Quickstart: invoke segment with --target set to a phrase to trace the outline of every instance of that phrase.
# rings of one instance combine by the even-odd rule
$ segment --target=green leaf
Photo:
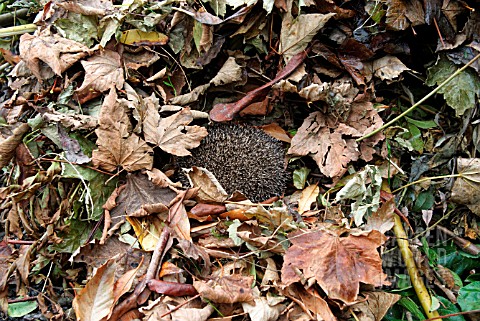
[[[414,315],[414,316],[420,320],[424,320],[426,318],[425,317],[421,309],[420,309],[418,304],[416,303],[411,299],[407,297],[402,297],[397,303],[404,307]]]
[[[36,310],[38,306],[37,301],[27,301],[25,302],[18,302],[12,303],[8,305],[8,316],[13,318],[17,318],[22,317]]]
[[[299,169],[295,169],[293,173],[293,180],[294,186],[298,189],[302,189],[304,188],[307,177],[311,170],[310,169],[306,167],[303,167]]]
[[[419,194],[415,202],[415,204],[413,208],[414,211],[427,210],[433,207],[434,203],[434,196],[430,191],[426,191]]]
[[[447,299],[446,298],[437,296],[436,298],[441,302],[440,309],[439,307],[438,311],[440,315],[454,314],[460,312],[460,311],[456,305],[451,302]],[[453,316],[442,320],[449,321],[465,321],[465,318],[461,315],[456,315],[458,316]]]
[[[458,299],[458,303],[464,312],[474,310],[480,310],[480,281],[476,281],[471,283],[466,286],[462,287],[459,291]]]
[[[69,12],[67,19],[60,19],[56,20],[54,24],[61,35],[67,38],[84,44],[89,47],[93,45],[94,40],[98,39],[97,23],[96,19],[92,16],[85,16],[80,14]]]
[[[424,121],[414,120],[414,119],[407,117],[404,118],[408,121],[407,122],[412,124],[419,128],[423,129],[427,129],[439,126],[432,120]]]
[[[480,78],[472,71],[468,69],[459,74],[451,81],[438,91],[439,93],[443,94],[446,101],[449,106],[455,109],[457,117],[463,115],[466,110],[475,107],[476,101],[475,96],[479,96],[480,86]],[[430,86],[438,85],[441,83],[454,73],[458,68],[451,62],[445,58],[441,58],[437,63],[437,64],[428,69],[428,77],[425,83]]]

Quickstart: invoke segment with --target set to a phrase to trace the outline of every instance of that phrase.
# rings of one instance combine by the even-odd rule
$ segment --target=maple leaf
[[[188,150],[199,146],[202,139],[208,135],[207,130],[200,126],[186,126],[194,119],[189,108],[184,108],[175,114],[165,118],[161,118],[158,112],[158,99],[150,99],[146,112],[148,116],[144,121],[144,132],[146,141],[156,145],[166,152],[178,156],[188,156],[192,154]]]
[[[43,35],[35,36],[28,34],[23,34],[20,38],[19,50],[21,59],[25,62],[27,66],[38,79],[47,79],[53,76],[52,72],[59,76],[66,70],[76,62],[90,53],[90,49],[86,46],[75,41],[60,37],[59,35]],[[44,64],[49,65],[47,69]]]
[[[92,152],[92,161],[94,166],[103,168],[109,171],[114,171],[119,165],[129,172],[142,169],[151,169],[153,164],[152,149],[147,145],[145,141],[138,136],[129,132],[131,125],[125,110],[121,104],[117,102],[117,95],[115,89],[111,89],[104,102],[101,109],[99,121],[99,127],[95,131],[98,137],[97,141],[98,149]]]
[[[345,122],[339,122],[337,118],[332,115],[326,115],[321,112],[316,112],[312,113],[306,118],[293,139],[288,154],[298,156],[310,155],[316,162],[321,172],[329,177],[336,179],[340,178],[346,171],[348,163],[352,161],[356,161],[359,157],[367,161],[371,160],[374,152],[373,146],[380,141],[384,136],[380,133],[370,138],[371,140],[362,141],[359,146],[355,139],[357,137],[361,137],[366,133],[368,133],[381,126],[383,122],[378,114],[373,108],[371,103],[353,103],[348,117]]]
[[[383,244],[387,237],[375,230],[359,235],[348,234],[346,237],[340,236],[347,230],[339,229],[334,232],[318,230],[306,232],[302,231],[293,233],[289,235],[292,245],[286,252],[282,269],[282,282],[288,285],[301,280],[298,270],[302,271],[305,278],[314,278],[320,286],[331,299],[341,300],[347,304],[354,303],[357,299],[360,282],[380,287],[384,282],[386,276],[382,271],[382,262],[376,247]]]
[[[124,84],[124,80],[123,69],[121,64],[120,55],[116,52],[109,50],[104,50],[81,62],[85,70],[85,77],[81,87],[76,90],[79,95],[82,96],[87,95],[89,91],[95,91],[102,92],[106,91],[112,87],[115,87],[120,90]]]

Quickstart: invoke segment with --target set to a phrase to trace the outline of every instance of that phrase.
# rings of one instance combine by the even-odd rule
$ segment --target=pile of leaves
[[[474,9],[476,1],[404,0],[366,1],[220,0],[202,1],[92,0],[35,2],[25,1],[2,1],[0,24],[9,28],[0,30],[3,61],[0,70],[2,92],[0,110],[0,308],[5,318],[64,320],[352,320],[422,320],[448,314],[447,320],[476,320],[480,307],[480,286],[477,218],[480,213],[480,124],[479,119],[480,79],[480,12]],[[207,122],[237,122],[258,127],[284,143],[290,180],[283,196],[258,205],[238,195],[225,195],[213,176],[196,167],[190,172],[193,188],[178,183],[174,158],[186,156],[208,135]]]

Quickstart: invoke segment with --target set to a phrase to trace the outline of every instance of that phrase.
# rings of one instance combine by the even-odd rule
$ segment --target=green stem
[[[38,28],[35,24],[27,24],[23,25],[10,27],[0,29],[0,37],[6,37],[14,35],[22,34],[26,33],[33,32]]]
[[[415,109],[421,104],[429,98],[436,93],[443,87],[459,74],[467,68],[480,57],[480,54],[477,55],[465,65],[461,68],[460,68],[428,94],[404,112],[392,120],[385,124],[381,127],[361,137],[356,140],[358,142],[370,137],[385,129],[411,112]]]

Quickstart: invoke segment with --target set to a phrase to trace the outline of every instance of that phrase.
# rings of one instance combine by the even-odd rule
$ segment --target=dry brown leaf
[[[456,178],[451,194],[451,201],[461,204],[467,205],[472,212],[480,216],[480,198],[478,197],[480,189],[480,167],[480,158],[459,158],[457,161],[457,171],[463,176]]]
[[[425,16],[423,8],[422,3],[417,1],[397,0],[387,0],[386,4],[388,8],[386,14],[386,23],[389,28],[396,30],[404,30],[408,28],[411,24],[414,26],[426,23],[425,22],[424,17]]]
[[[388,311],[401,297],[400,295],[396,294],[381,291],[377,292],[363,292],[362,294],[365,298],[365,300],[352,306],[351,309],[355,312],[357,316],[360,321],[373,321],[382,320]]]
[[[394,225],[394,219],[395,201],[393,197],[388,200],[374,213],[368,217],[367,222],[364,228],[366,230],[375,230],[379,231],[384,234],[391,229]]]
[[[293,139],[288,154],[296,156],[310,155],[316,162],[321,172],[331,178],[338,179],[345,173],[349,162],[355,161],[360,157],[366,161],[370,161],[375,151],[372,147],[383,138],[383,134],[378,134],[368,139],[363,141],[358,145],[355,139],[378,128],[384,123],[378,114],[373,108],[371,103],[353,103],[348,117],[344,123],[332,115],[326,115],[321,112],[316,112],[312,113],[306,118]]]
[[[117,102],[117,95],[115,89],[111,89],[102,106],[99,121],[99,128],[95,130],[98,138],[97,141],[98,149],[92,152],[92,161],[94,166],[102,168],[109,171],[115,171],[118,166],[122,166],[126,171],[130,172],[142,169],[151,169],[153,161],[152,155],[153,151],[141,138],[134,134],[129,133],[131,125],[125,110],[121,104]]]
[[[22,122],[19,126],[12,131],[12,135],[5,139],[0,134],[0,169],[8,165],[12,157],[14,156],[17,146],[22,142],[23,136],[30,128],[28,124]]]
[[[392,80],[400,76],[401,72],[408,70],[412,70],[405,66],[401,60],[394,56],[388,55],[381,58],[377,59],[373,62],[373,71],[377,77],[378,77],[382,80]]]
[[[75,91],[81,96],[87,96],[91,91],[104,92],[115,86],[118,90],[122,89],[124,84],[124,74],[119,54],[117,52],[109,50],[104,50],[97,53],[86,60],[82,61],[81,62],[85,70],[85,76],[82,85]]]
[[[314,184],[307,187],[302,191],[299,202],[298,209],[299,214],[301,214],[305,212],[310,210],[311,206],[316,200],[320,192],[320,190],[318,186],[318,184]]]
[[[112,224],[116,224],[124,221],[126,215],[132,214],[142,209],[145,205],[154,204],[163,204],[165,212],[170,203],[177,195],[175,192],[168,188],[160,188],[151,182],[146,175],[139,173],[134,174],[127,175],[127,183],[125,189],[122,190],[116,200],[117,206],[111,210]]]
[[[208,135],[207,129],[196,125],[194,126],[186,126],[194,119],[189,108],[185,108],[171,116],[165,118],[161,118],[158,112],[158,98],[156,102],[148,105],[147,113],[148,117],[144,121],[144,132],[146,141],[158,146],[163,150],[173,155],[180,156],[188,156],[192,154],[188,150],[199,146],[202,139]]]
[[[79,60],[88,55],[91,51],[88,47],[78,42],[61,37],[58,35],[42,35],[36,36],[28,34],[23,34],[20,38],[20,56],[34,75],[39,79],[46,79],[50,78],[55,74],[59,76],[66,70]]]
[[[196,198],[200,201],[207,202],[211,202],[222,203],[227,199],[229,195],[224,189],[212,173],[208,170],[204,168],[194,166],[191,170],[187,170],[186,174],[188,177],[193,187],[198,188],[198,194]]]
[[[107,316],[114,303],[114,294],[113,290],[114,284],[114,277],[117,264],[114,259],[110,259],[102,266],[98,269],[95,275],[86,285],[83,289],[78,292],[73,301],[73,307],[78,321],[98,321]]]
[[[193,285],[201,297],[217,303],[225,303],[230,304],[238,302],[253,302],[254,299],[251,287],[254,278],[250,276],[245,276],[237,274],[233,274],[218,278],[217,280],[208,282],[202,281],[194,281]]]
[[[339,229],[334,232],[321,230],[296,232],[289,235],[292,245],[286,252],[282,269],[282,281],[287,285],[305,279],[314,278],[330,299],[337,299],[349,304],[356,303],[360,282],[377,286],[383,285],[386,276],[382,271],[382,262],[377,249],[387,239],[379,231],[373,231],[363,235],[355,235],[341,236],[346,230]]]

